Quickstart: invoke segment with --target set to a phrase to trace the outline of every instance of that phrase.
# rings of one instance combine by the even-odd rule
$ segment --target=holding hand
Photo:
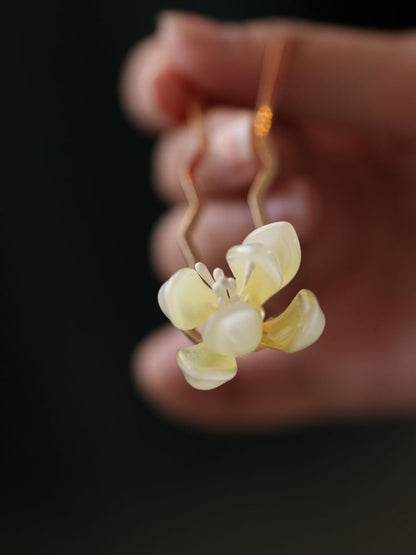
[[[292,355],[266,350],[240,358],[238,377],[216,391],[200,392],[189,388],[175,362],[175,352],[187,342],[181,333],[169,326],[154,333],[139,349],[134,363],[137,382],[151,401],[172,417],[207,427],[239,429],[260,428],[325,418],[413,410],[416,405],[416,295],[414,291],[416,272],[416,73],[416,37],[410,33],[392,34],[357,31],[302,23],[271,21],[223,25],[204,18],[182,14],[165,14],[155,35],[136,48],[127,60],[122,79],[123,102],[129,117],[141,125],[161,132],[154,159],[156,184],[162,196],[172,203],[172,208],[156,227],[152,242],[155,267],[164,280],[185,263],[175,243],[177,226],[184,210],[177,172],[194,151],[193,137],[185,120],[186,110],[196,90],[207,100],[208,151],[199,169],[198,180],[208,201],[195,233],[195,241],[208,266],[223,266],[226,249],[242,240],[252,228],[245,196],[259,166],[251,143],[251,124],[266,42],[288,36],[296,41],[280,94],[274,141],[282,166],[265,205],[270,221],[287,220],[294,225],[301,239],[302,261],[300,273],[271,307],[270,312],[279,313],[304,283],[317,294],[328,321],[323,337],[310,349]]]

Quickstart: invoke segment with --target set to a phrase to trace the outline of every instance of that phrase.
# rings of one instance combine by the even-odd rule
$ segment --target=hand
[[[258,167],[250,139],[250,127],[266,41],[293,36],[296,45],[287,68],[279,101],[277,130],[273,138],[282,165],[266,204],[270,220],[291,220],[301,237],[303,259],[301,269],[292,284],[276,297],[279,305],[270,312],[277,313],[301,286],[314,290],[327,317],[327,327],[319,341],[307,350],[292,355],[266,350],[239,359],[238,377],[217,390],[203,392],[193,390],[185,381],[175,362],[175,351],[187,343],[183,335],[169,325],[151,335],[138,349],[133,363],[138,385],[150,401],[172,418],[208,428],[249,430],[325,419],[410,411],[416,407],[416,296],[415,292],[416,254],[416,36],[410,33],[389,34],[275,20],[223,25],[197,16],[170,13],[162,15],[157,33],[133,50],[123,70],[122,99],[131,120],[161,133],[154,159],[155,182],[161,195],[173,206],[157,225],[152,240],[155,267],[164,280],[185,263],[174,241],[184,202],[177,177],[179,166],[190,157],[194,142],[184,116],[195,89],[207,99],[208,152],[197,174],[208,202],[196,232],[196,242],[208,265],[225,267],[224,256],[228,247],[241,241],[251,228],[245,196]]]

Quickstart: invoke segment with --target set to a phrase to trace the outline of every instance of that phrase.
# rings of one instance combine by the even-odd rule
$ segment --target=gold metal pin
[[[271,149],[269,136],[275,117],[274,108],[277,102],[289,49],[289,39],[274,41],[266,46],[253,124],[253,142],[256,153],[261,163],[261,167],[254,179],[247,196],[247,200],[255,228],[267,223],[263,202],[264,198],[278,171],[278,157],[275,148]],[[186,211],[178,231],[178,244],[189,266],[193,268],[197,261],[201,260],[194,245],[192,236],[202,208],[203,200],[195,176],[196,171],[207,150],[207,143],[205,125],[201,102],[196,100],[189,109],[189,120],[195,135],[196,145],[196,150],[194,155],[186,165],[180,171],[179,178],[187,203]]]

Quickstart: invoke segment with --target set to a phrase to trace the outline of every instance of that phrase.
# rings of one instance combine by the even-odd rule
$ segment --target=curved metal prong
[[[191,125],[194,129],[195,135],[196,152],[187,165],[180,169],[179,178],[187,203],[186,211],[180,224],[178,231],[178,244],[189,266],[194,267],[195,263],[200,259],[197,253],[197,249],[194,245],[192,235],[196,225],[202,206],[201,196],[195,181],[195,172],[206,151],[206,136],[201,104],[200,102],[195,101],[192,106],[190,112],[190,117]]]
[[[277,42],[270,43],[266,48],[262,73],[257,102],[257,106],[253,126],[254,146],[261,165],[260,169],[256,175],[248,193],[247,200],[255,228],[267,224],[263,200],[273,181],[278,171],[278,155],[275,150],[271,148],[269,137],[275,115],[273,111],[281,84],[283,72],[289,46],[288,39]]]

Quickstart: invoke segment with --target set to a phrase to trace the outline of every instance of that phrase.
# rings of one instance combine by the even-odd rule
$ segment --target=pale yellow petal
[[[325,327],[325,317],[320,307],[316,297],[310,290],[303,289],[296,296],[284,312],[279,316],[264,323],[263,330],[264,331],[261,346],[272,348],[287,352],[295,352],[305,348],[312,344],[319,338]]]
[[[177,352],[177,362],[184,374],[185,378],[190,385],[197,389],[204,390],[214,389],[230,380],[236,375],[237,369],[237,365],[235,357],[221,355],[208,349],[204,343],[181,349]]]
[[[281,221],[268,224],[256,229],[247,236],[243,242],[243,245],[258,243],[263,245],[275,255],[278,261],[282,278],[281,287],[284,287],[296,274],[299,268],[301,259],[301,251],[299,241],[294,227],[288,222]]]
[[[210,314],[217,307],[217,299],[212,289],[205,284],[195,270],[190,268],[184,268],[179,270],[166,282],[161,287],[158,294],[158,301],[161,309],[170,320],[175,327],[182,330],[190,330],[205,322]]]
[[[221,307],[216,311],[210,315],[204,327],[202,335],[205,345],[211,350],[224,355],[242,356],[256,350],[262,337],[262,332],[263,322],[259,311],[249,304],[242,302],[235,302]]]
[[[273,253],[264,246],[260,244],[236,245],[228,250],[226,257],[228,264],[236,279],[237,292],[240,296],[241,300],[249,303],[256,307],[260,307],[269,298],[273,295],[281,288],[282,280],[279,264]]]

